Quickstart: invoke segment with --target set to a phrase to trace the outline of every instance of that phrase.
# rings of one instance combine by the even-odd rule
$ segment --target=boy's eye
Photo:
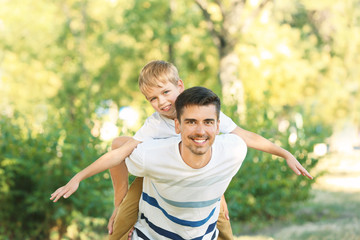
[[[163,94],[167,94],[171,91],[167,90],[163,92],[165,93]]]
[[[149,101],[152,102],[157,98],[150,98]]]

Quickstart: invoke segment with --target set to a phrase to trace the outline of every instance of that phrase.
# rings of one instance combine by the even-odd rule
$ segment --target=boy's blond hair
[[[140,91],[144,94],[151,88],[156,87],[160,87],[168,82],[174,84],[175,86],[180,79],[177,68],[172,64],[168,62],[160,60],[155,60],[150,62],[144,66],[140,73],[139,80],[139,87]]]

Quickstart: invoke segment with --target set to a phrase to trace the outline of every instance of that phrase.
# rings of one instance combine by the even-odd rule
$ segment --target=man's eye
[[[214,121],[205,121],[205,124],[208,125],[213,125],[214,123]]]

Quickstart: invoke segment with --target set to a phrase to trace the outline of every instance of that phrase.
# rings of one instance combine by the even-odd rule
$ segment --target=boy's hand
[[[108,222],[108,227],[107,225],[108,230],[108,234],[111,235],[113,232],[113,225],[115,220],[115,216],[116,217],[119,206],[115,207],[115,208]]]
[[[53,200],[53,202],[57,202],[63,195],[64,198],[68,198],[69,197],[78,189],[79,185],[80,182],[77,180],[73,178],[64,186],[59,188],[53,193],[52,192],[50,200]]]
[[[292,154],[291,156],[287,157],[286,160],[287,163],[290,168],[298,175],[302,175],[308,177],[309,179],[313,179],[313,178],[308,172],[296,159]]]

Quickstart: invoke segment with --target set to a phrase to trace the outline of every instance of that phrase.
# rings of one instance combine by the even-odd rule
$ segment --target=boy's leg
[[[219,232],[218,240],[233,240],[233,235],[231,227],[230,220],[227,220],[225,216],[224,208],[224,204],[220,204],[220,211],[218,220],[217,225]],[[224,198],[222,198],[221,201],[224,201]]]
[[[129,231],[130,231],[137,221],[139,208],[139,201],[141,196],[143,183],[143,178],[137,177],[131,185],[124,199],[120,205],[115,219],[113,233],[109,236],[109,240],[127,240]]]

